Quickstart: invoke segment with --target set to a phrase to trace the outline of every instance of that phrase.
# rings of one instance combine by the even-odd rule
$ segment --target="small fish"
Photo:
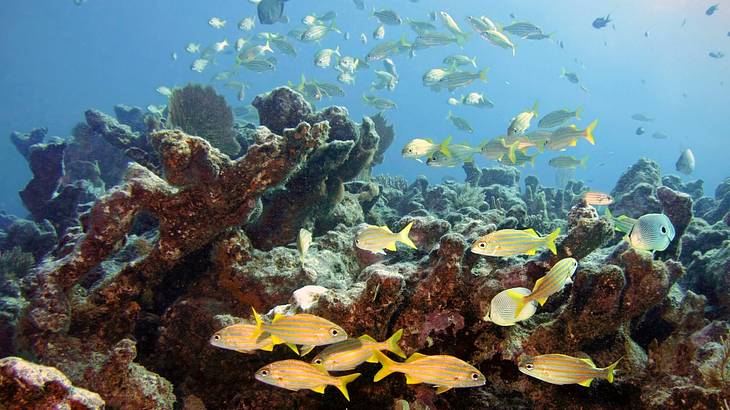
[[[467,36],[461,29],[453,18],[447,11],[442,11],[438,13],[441,18],[442,23],[451,33],[455,35],[457,39],[462,39],[459,41],[466,41]]]
[[[461,102],[465,105],[475,107],[486,108],[490,108],[490,109],[494,107],[494,103],[488,99],[483,96],[485,95],[475,92],[471,92],[466,95],[461,97]]]
[[[374,96],[363,95],[363,101],[367,104],[381,111],[386,110],[397,108],[397,104],[393,101],[388,99]]]
[[[399,41],[393,41],[383,42],[374,46],[366,56],[366,61],[370,62],[375,61],[381,60],[398,51],[399,48],[407,43],[404,37]]]
[[[319,41],[325,37],[329,32],[333,31],[337,33],[341,33],[339,29],[335,26],[334,21],[330,26],[320,25],[313,25],[308,28],[301,34],[300,39],[305,42],[315,42]]]
[[[486,380],[483,374],[473,366],[453,356],[443,355],[426,356],[415,352],[404,363],[399,363],[392,360],[379,351],[374,352],[382,367],[377,373],[374,378],[375,383],[395,372],[406,374],[406,384],[426,383],[436,386],[436,393],[440,394],[453,388],[476,387],[484,385]]]
[[[347,339],[347,333],[339,326],[323,318],[311,314],[301,313],[289,316],[285,316],[277,313],[271,323],[264,323],[260,315],[252,308],[256,326],[254,337],[258,338],[261,334],[267,334],[271,336],[272,345],[285,344],[295,352],[303,356],[309,352],[316,346],[326,345],[336,343]],[[302,345],[301,354],[297,349],[296,345]]]
[[[574,258],[564,258],[559,261],[549,270],[547,274],[536,281],[531,293],[527,295],[511,290],[506,293],[516,302],[516,310],[515,317],[519,317],[526,305],[533,301],[537,301],[542,307],[546,302],[548,297],[562,290],[566,284],[572,283],[571,277],[577,269],[578,263]]]
[[[218,29],[220,29],[224,27],[226,23],[226,21],[221,19],[217,17],[213,17],[209,19],[208,24],[212,27]]]
[[[304,389],[308,389],[324,395],[326,386],[335,386],[340,390],[345,398],[349,401],[349,394],[346,388],[347,384],[358,378],[361,373],[356,373],[339,377],[331,375],[321,368],[300,360],[282,360],[266,365],[255,372],[255,379],[267,384],[293,391],[298,391]]]
[[[448,156],[451,156],[449,148],[452,138],[450,137],[439,144],[435,144],[431,139],[419,139],[421,138],[414,139],[407,143],[402,150],[403,157],[408,158],[415,158],[430,157],[434,152],[439,151]]]
[[[487,83],[487,74],[490,68],[486,67],[478,72],[458,71],[448,73],[437,82],[438,86],[447,88],[449,91],[453,91],[459,88],[468,86],[478,79]]]
[[[469,133],[473,133],[473,129],[466,119],[458,116],[453,115],[451,111],[449,111],[447,117],[448,121],[449,119],[453,125],[458,129]]]
[[[609,23],[613,21],[610,19],[610,14],[605,17],[601,17],[597,18],[593,21],[592,26],[596,29],[601,29],[607,26],[608,22]]]
[[[573,118],[580,120],[580,115],[582,110],[579,106],[575,111],[570,111],[566,109],[562,109],[550,112],[541,118],[538,123],[538,127],[543,128],[551,128],[556,127],[562,125],[567,121]]]
[[[201,45],[196,43],[188,43],[185,50],[187,50],[185,51],[192,54],[194,53],[198,53],[200,50]]]
[[[214,45],[213,47],[216,52],[221,52],[225,50],[229,45],[229,43],[227,39],[222,40],[224,41],[214,43]]]
[[[371,84],[371,89],[381,89],[386,88],[391,91],[393,91],[398,83],[398,78],[393,75],[387,71],[375,70],[374,74],[375,73],[377,77],[378,81]]]
[[[583,195],[584,200],[588,205],[595,206],[606,206],[611,204],[614,202],[614,198],[611,195],[600,192],[588,192]]]
[[[309,248],[312,242],[312,233],[306,229],[302,228],[299,232],[297,239],[297,247],[300,257],[300,261],[304,261]]]
[[[531,35],[540,34],[542,33],[542,29],[532,23],[528,22],[514,22],[507,26],[503,27],[503,30],[513,35],[523,38],[525,38]]]
[[[247,31],[251,31],[255,26],[255,18],[250,16],[245,18],[244,18],[239,22],[238,27],[240,30]]]
[[[534,255],[539,248],[546,247],[550,249],[553,254],[557,254],[555,243],[556,238],[560,233],[560,228],[558,228],[548,235],[543,237],[539,236],[533,229],[520,230],[510,229],[505,229],[496,231],[477,239],[471,247],[471,251],[474,253],[487,256],[512,256],[520,254]]]
[[[345,56],[340,58],[338,62],[337,68],[342,71],[352,74],[359,68],[361,60],[350,56]]]
[[[654,118],[653,118],[641,113],[636,113],[631,116],[631,118],[637,121],[646,122],[650,122],[654,121]]]
[[[398,79],[398,75],[396,66],[392,59],[388,58],[384,58],[386,59],[383,59],[383,65],[386,71],[387,72],[397,79]]]
[[[473,160],[471,157],[467,158],[460,158],[456,156],[452,156],[450,157],[438,151],[431,154],[431,156],[427,158],[426,162],[427,166],[440,168],[447,167],[456,167],[461,165],[466,162],[472,162]]]
[[[517,115],[512,119],[507,132],[509,136],[514,135],[522,135],[530,126],[531,120],[538,115],[538,102],[536,101],[533,105],[532,110],[528,111],[522,112]]]
[[[389,339],[383,342],[378,342],[368,335],[364,335],[356,339],[349,339],[329,346],[317,355],[310,363],[321,366],[328,371],[341,371],[352,370],[364,362],[377,363],[378,361],[373,351],[389,351],[397,355],[402,358],[407,358],[398,344],[404,330],[400,329],[393,334]]]
[[[460,104],[460,101],[457,99],[453,97],[450,97],[447,101],[449,105],[456,106]]]
[[[595,145],[595,138],[593,134],[599,120],[594,120],[584,130],[580,130],[574,125],[559,128],[553,132],[546,146],[549,150],[560,151],[572,146],[576,146],[578,138],[584,138],[593,145]]]
[[[565,78],[570,82],[576,84],[578,84],[580,81],[576,73],[571,72],[567,71],[564,67],[561,69],[561,73],[560,78]]]
[[[359,249],[366,250],[376,254],[385,254],[384,250],[397,251],[396,243],[400,242],[413,249],[418,249],[409,237],[413,222],[411,222],[398,233],[394,233],[386,226],[367,225],[367,227],[357,234],[356,245]]]
[[[376,40],[382,40],[385,36],[385,27],[384,25],[380,25],[373,31],[372,37]]]
[[[497,161],[501,161],[508,154],[508,150],[504,144],[504,139],[499,137],[488,141],[482,144],[480,151],[487,159]]]
[[[326,48],[319,51],[315,54],[314,63],[317,67],[326,68],[330,67],[333,55],[340,56],[339,45],[334,49]]]
[[[408,19],[408,23],[411,28],[416,34],[420,34],[437,30],[436,26],[426,21],[421,21]]]
[[[156,88],[156,92],[166,97],[168,97],[172,96],[173,92],[171,89],[165,86],[161,86]]]
[[[541,33],[533,33],[524,37],[524,39],[531,40],[539,40],[550,39],[553,37],[554,33],[547,34]]]
[[[606,208],[606,216],[615,223],[614,229],[627,234],[624,238],[634,249],[643,250],[652,252],[665,250],[669,245],[675,236],[675,228],[667,216],[663,214],[645,214],[637,219],[633,219],[623,215],[616,218],[612,216],[610,210]]]
[[[645,129],[643,127],[639,126],[636,130],[635,133],[637,135],[643,135],[645,133]]]
[[[171,54],[171,58],[174,62],[175,61],[178,59],[178,55],[177,52],[172,52]]]
[[[588,158],[587,156],[581,159],[580,160],[572,156],[559,156],[549,160],[548,164],[552,167],[556,168],[567,169],[574,169],[580,166],[586,169]]]
[[[191,65],[191,70],[200,73],[205,70],[209,63],[209,60],[205,59],[195,59]]]
[[[414,48],[420,49],[438,46],[443,46],[458,42],[458,38],[452,35],[447,33],[437,32],[424,32],[426,33],[419,34],[414,42]]]
[[[235,351],[243,353],[252,353],[257,350],[273,351],[273,344],[270,336],[266,335],[261,335],[254,337],[256,326],[251,324],[236,324],[224,328],[216,332],[210,339],[210,344],[216,347]]]
[[[493,297],[490,303],[490,308],[488,314],[482,319],[500,326],[513,326],[518,322],[527,320],[535,314],[536,310],[536,304],[532,301],[526,302],[518,315],[518,304],[514,297],[510,297],[509,293],[513,293],[521,296],[528,297],[532,292],[526,288],[518,287],[504,290]]]
[[[382,24],[393,25],[398,25],[402,24],[402,19],[394,10],[384,9],[378,11],[374,9],[373,14]]]
[[[256,58],[250,61],[244,62],[242,64],[244,67],[252,71],[257,72],[275,71],[277,65],[276,60],[272,57],[263,59],[261,58]]]
[[[711,5],[705,12],[706,15],[709,16],[713,15],[719,8],[719,4],[713,4],[715,5]]]
[[[476,68],[477,66],[476,61],[476,57],[471,58],[465,55],[457,54],[453,54],[448,56],[443,59],[443,63],[449,66],[458,66],[471,65]]]
[[[368,43],[368,39],[366,34],[365,33],[361,33],[360,39],[362,44],[366,44]]]
[[[652,138],[659,139],[668,139],[669,137],[668,135],[662,132],[658,131],[652,134]]]
[[[621,358],[606,368],[598,368],[590,358],[578,358],[560,354],[546,354],[548,355],[530,356],[525,355],[520,358],[518,366],[520,371],[527,375],[552,384],[562,385],[569,384],[579,384],[586,387],[590,386],[592,381],[596,378],[608,380],[612,384],[614,380],[614,370]]]
[[[507,49],[510,48],[512,51],[512,55],[515,56],[516,51],[515,46],[507,36],[501,32],[497,30],[487,30],[480,33],[480,37],[485,40],[499,47]]]
[[[712,51],[714,52],[709,52],[708,55],[712,58],[719,59],[724,57],[725,55],[723,52],[719,51]]]
[[[439,87],[438,84],[444,77],[450,73],[450,71],[446,69],[439,68],[435,68],[427,71],[422,77],[422,81],[423,85],[432,88]]]
[[[694,171],[695,167],[695,160],[694,155],[691,149],[685,149],[680,156],[675,165],[676,170],[684,174],[689,175]]]

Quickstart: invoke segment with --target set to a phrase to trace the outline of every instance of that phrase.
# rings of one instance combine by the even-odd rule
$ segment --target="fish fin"
[[[336,386],[342,393],[345,398],[350,402],[349,394],[347,390],[347,384],[353,381],[359,377],[362,373],[356,373],[348,375],[342,376],[337,378],[338,382]]]
[[[375,339],[370,336],[366,334],[361,336],[358,339],[362,341],[377,342]]]
[[[577,146],[577,140],[575,139],[571,141],[570,146]]]
[[[448,157],[446,158],[452,158],[452,155],[448,147],[452,140],[452,136],[448,136],[439,146],[439,151],[445,155]]]
[[[487,74],[489,71],[489,67],[486,67],[480,71],[479,74],[479,79],[485,82],[487,82]]]
[[[377,357],[373,354],[367,360],[366,358],[366,362],[371,363],[378,363],[378,361]]]
[[[377,382],[381,380],[395,371],[394,367],[396,363],[381,352],[374,349],[374,354],[378,361],[381,363],[382,367],[375,375],[373,381]]]
[[[531,112],[533,113],[535,117],[537,117],[539,116],[538,111],[539,105],[539,101],[538,103],[537,99],[533,105]]]
[[[423,382],[423,381],[414,376],[407,374],[406,375],[406,383],[409,384],[419,384]]]
[[[280,320],[285,316],[279,313],[275,313],[275,315],[272,321],[272,323],[275,323]]]
[[[274,345],[272,344],[260,348],[259,350],[268,351],[273,351]]]
[[[389,233],[393,233],[387,225],[384,225],[382,226],[379,227],[385,230]]]
[[[285,343],[282,339],[277,336],[273,335],[271,337],[272,341],[272,344],[275,345],[281,344]]]
[[[581,113],[582,115],[583,107],[578,107],[575,111],[575,115],[574,115],[577,120],[578,120],[582,119],[580,117]]]
[[[538,303],[542,306],[545,304],[548,298],[546,297],[538,299],[537,298]]]
[[[304,356],[306,355],[313,350],[315,346],[311,345],[302,345],[300,349],[300,356]]]
[[[564,68],[566,67],[561,67],[561,73],[559,78],[561,78],[565,77],[565,76],[567,72],[568,71]]]
[[[385,245],[385,249],[392,251],[397,251],[396,242],[392,242],[392,243],[386,246]]]
[[[324,394],[326,387],[327,386],[323,384],[324,385],[317,386],[310,389],[313,391],[322,394]]]
[[[555,242],[556,238],[560,235],[560,228],[558,228],[546,237],[546,244],[549,249],[554,253],[552,254],[557,254],[557,252]]]
[[[585,131],[585,138],[593,145],[595,145],[595,139],[593,133],[598,123],[597,119],[595,120],[589,124]]]
[[[412,241],[409,237],[409,234],[411,229],[414,222],[412,220],[405,228],[399,232],[397,236],[397,240],[414,249],[417,249],[417,247]]]
[[[263,333],[263,321],[261,317],[256,311],[254,307],[252,306],[251,308],[252,310],[256,325],[252,335],[253,338],[256,339]]]
[[[445,386],[437,386],[436,391],[436,393],[437,395],[445,392],[451,389],[451,387]]]
[[[413,353],[405,362],[405,363],[409,363],[418,359],[420,359],[425,357],[427,356],[422,354],[415,352],[417,353]]]
[[[296,345],[290,343],[286,343],[287,346],[298,355],[300,355],[300,354],[296,346]],[[272,337],[273,339],[273,336]]]
[[[513,290],[508,290],[506,293],[509,297],[513,299],[516,304],[515,317],[514,319],[518,318],[522,312],[522,311],[526,304],[525,295],[522,294]]]
[[[579,382],[578,384],[582,386],[589,387],[590,387],[591,384],[593,380],[593,378]]]
[[[595,363],[588,357],[584,357],[586,358],[580,358],[580,360],[594,367],[596,367]]]
[[[584,170],[587,166],[587,163],[589,158],[587,155],[580,160],[580,164]]]
[[[606,378],[609,383],[613,383],[614,379],[614,372],[616,367],[623,358],[624,357],[621,357],[615,362],[610,365],[606,368],[605,368],[607,373]]]
[[[529,228],[522,231],[525,232],[531,235],[534,235],[535,237],[539,237],[539,236],[536,231],[533,228]]]
[[[532,248],[534,249],[531,249],[527,251],[526,250],[526,254],[531,256],[536,254],[536,249]]]
[[[402,358],[406,358],[406,356],[399,346],[398,343],[401,338],[403,333],[403,329],[398,329],[387,341],[389,349],[388,350],[393,353]]]

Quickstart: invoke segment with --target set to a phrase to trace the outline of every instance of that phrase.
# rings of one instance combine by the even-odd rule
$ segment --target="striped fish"
[[[350,400],[346,385],[359,377],[361,373],[356,373],[339,377],[329,375],[325,370],[321,368],[300,360],[282,360],[267,365],[258,370],[255,374],[255,379],[267,384],[295,391],[307,389],[323,394],[327,386],[333,386],[337,387],[348,401]]]
[[[508,136],[518,135],[522,135],[529,128],[531,124],[531,120],[538,115],[538,102],[536,101],[530,111],[525,111],[518,114],[512,119],[507,132]]]
[[[321,365],[328,371],[338,371],[351,370],[366,361],[372,363],[377,363],[378,361],[374,354],[375,350],[381,351],[384,350],[392,352],[402,358],[406,357],[398,345],[398,343],[404,330],[400,329],[393,334],[389,339],[383,342],[378,342],[368,335],[364,335],[357,339],[349,339],[327,347],[313,359],[311,363],[315,365]]]
[[[458,88],[467,86],[473,83],[477,78],[485,82],[487,81],[487,75],[489,68],[487,67],[478,72],[458,71],[446,74],[436,85],[448,88],[449,91],[453,91]]]
[[[579,129],[574,125],[559,128],[553,132],[550,140],[547,145],[547,149],[555,151],[560,151],[572,146],[576,146],[578,138],[584,138],[589,141],[592,145],[595,145],[595,138],[593,134],[598,122],[599,121],[595,120],[590,123],[586,129],[582,130]]]
[[[471,251],[478,254],[489,256],[511,256],[525,253],[529,255],[534,255],[539,248],[546,246],[555,254],[558,254],[555,245],[555,240],[560,233],[560,228],[558,228],[547,236],[541,237],[532,229],[521,230],[505,229],[493,232],[478,239],[471,247]]]
[[[623,238],[635,249],[653,252],[665,250],[674,238],[676,234],[675,229],[670,219],[665,214],[647,214],[643,215],[636,220],[623,216],[616,218],[612,217],[610,211],[607,210],[607,216],[614,221],[615,229],[628,234]]]
[[[615,230],[628,234],[629,234],[634,226],[637,222],[637,220],[624,215],[617,217],[613,217],[610,209],[606,208],[605,213],[606,217],[613,222]]]
[[[392,251],[397,251],[396,242],[400,242],[414,249],[417,249],[416,245],[410,240],[409,235],[413,222],[410,222],[404,229],[397,233],[393,233],[387,226],[381,226],[369,225],[357,235],[356,246],[361,249],[369,251],[378,254],[385,254],[384,249]]]
[[[557,262],[546,275],[537,280],[531,294],[527,295],[512,291],[506,292],[510,297],[516,301],[516,308],[515,317],[519,317],[526,304],[532,301],[536,301],[542,306],[547,301],[548,297],[560,291],[568,283],[572,283],[571,278],[579,263],[573,258],[564,258]]]
[[[326,345],[336,343],[347,339],[347,333],[339,326],[323,318],[314,315],[302,313],[289,316],[282,315],[277,313],[271,323],[264,323],[260,315],[252,308],[256,324],[254,336],[258,338],[261,334],[269,334],[273,345],[285,344],[292,349],[295,353],[300,354],[295,345],[302,345],[301,355],[305,355],[316,346]]]
[[[392,360],[379,351],[374,352],[382,366],[375,376],[373,381],[377,382],[392,373],[397,372],[406,374],[406,384],[412,384],[425,383],[435,385],[437,394],[445,392],[452,388],[475,387],[484,385],[486,380],[483,374],[473,366],[453,356],[441,355],[428,356],[416,353],[411,356],[403,363],[399,363]]]
[[[551,128],[559,126],[563,124],[570,119],[573,118],[580,120],[580,115],[582,110],[579,106],[575,111],[570,111],[566,109],[562,109],[551,112],[547,114],[539,120],[538,125],[541,128]]]
[[[262,350],[269,351],[273,350],[273,344],[270,336],[266,335],[261,335],[254,337],[256,326],[249,324],[236,324],[224,328],[216,332],[210,339],[210,344],[217,347],[237,351],[243,353],[251,353],[256,350]]]
[[[614,200],[612,196],[604,193],[598,192],[588,192],[584,194],[583,198],[586,204],[594,206],[604,206],[612,204]]]
[[[527,296],[531,294],[530,289],[519,287],[504,290],[493,297],[490,303],[490,309],[488,315],[482,319],[491,322],[499,326],[514,326],[517,322],[526,320],[532,317],[536,311],[535,303],[529,302],[524,304],[524,307],[518,315],[517,310],[517,303],[514,298],[510,297],[508,293],[512,292],[523,296]]]
[[[604,368],[598,368],[590,358],[578,358],[560,354],[549,354],[537,356],[524,356],[520,358],[519,366],[519,370],[523,373],[549,383],[560,385],[571,384],[579,384],[583,386],[589,387],[594,378],[605,379],[612,383],[614,379],[614,370],[621,358],[609,366]]]
[[[297,247],[300,257],[300,261],[303,263],[308,250],[312,242],[312,233],[307,230],[302,228],[299,232],[297,240]]]

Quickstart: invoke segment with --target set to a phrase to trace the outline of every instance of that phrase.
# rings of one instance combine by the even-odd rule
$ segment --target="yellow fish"
[[[478,239],[471,247],[471,251],[478,254],[489,256],[511,256],[525,253],[529,255],[534,255],[538,249],[544,246],[548,247],[554,254],[557,254],[555,240],[560,233],[560,228],[558,228],[547,236],[541,237],[532,229],[521,230],[505,229],[493,232]]]
[[[409,235],[413,222],[410,222],[404,229],[397,233],[393,233],[387,226],[377,227],[379,226],[369,225],[357,235],[356,246],[361,249],[369,251],[378,254],[385,254],[384,249],[396,251],[396,242],[400,242],[414,249],[417,249],[416,245],[410,240]]]
[[[438,395],[453,388],[475,387],[484,385],[486,381],[484,375],[473,366],[453,356],[441,355],[428,356],[416,353],[411,356],[403,363],[399,363],[392,360],[379,351],[375,351],[376,356],[383,366],[374,377],[374,381],[378,382],[393,372],[398,372],[406,374],[406,384],[428,383],[436,386]]]
[[[519,365],[519,370],[523,373],[549,383],[560,385],[571,384],[579,384],[583,386],[589,387],[594,378],[606,379],[612,384],[614,379],[614,370],[621,358],[609,366],[604,368],[598,368],[590,358],[578,358],[560,354],[548,354],[537,356],[524,356],[520,358]]]
[[[433,153],[438,151],[449,157],[451,156],[449,148],[449,144],[453,138],[449,137],[438,145],[429,139],[419,139],[421,138],[414,139],[407,143],[402,150],[402,155],[406,158],[412,158],[416,159],[424,157],[430,157]]]
[[[323,318],[309,314],[301,313],[289,316],[282,315],[277,313],[271,323],[264,323],[260,315],[252,308],[256,324],[254,336],[258,338],[262,333],[270,334],[272,345],[285,344],[291,348],[295,353],[300,354],[295,345],[302,345],[301,355],[305,355],[316,346],[326,345],[336,343],[347,339],[347,333],[339,326]]]
[[[266,335],[261,335],[254,337],[256,330],[256,326],[249,324],[235,324],[224,328],[216,332],[210,339],[210,344],[217,347],[236,351],[244,353],[251,353],[256,350],[262,350],[269,351],[273,350],[273,344],[270,336]]]
[[[392,352],[402,358],[406,357],[398,345],[398,342],[402,336],[403,330],[399,329],[389,339],[383,342],[378,342],[368,335],[364,335],[357,339],[349,339],[327,347],[313,359],[311,363],[315,365],[321,365],[328,371],[336,371],[351,370],[366,361],[372,363],[377,363],[378,361],[374,353],[375,350],[380,351],[384,350]]]
[[[356,373],[338,377],[329,375],[323,368],[298,360],[282,360],[267,365],[258,370],[255,374],[255,379],[264,383],[294,391],[308,389],[323,394],[328,385],[337,387],[348,401],[350,400],[346,385],[359,377],[361,373]]]
[[[506,292],[517,303],[515,315],[518,318],[526,304],[532,301],[536,301],[542,306],[547,301],[548,297],[560,291],[568,283],[572,283],[571,278],[579,263],[573,258],[564,258],[557,262],[546,275],[537,280],[531,294],[526,295],[516,292]]]

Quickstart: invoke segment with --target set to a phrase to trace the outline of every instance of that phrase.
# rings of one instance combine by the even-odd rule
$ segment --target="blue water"
[[[583,127],[597,117],[596,147],[580,141],[570,155],[590,157],[588,169],[578,169],[577,176],[596,189],[609,190],[623,170],[643,155],[658,161],[665,173],[674,172],[674,163],[683,148],[692,148],[698,163],[690,179],[703,178],[709,194],[730,169],[727,163],[730,108],[730,58],[710,59],[707,52],[719,50],[730,56],[730,3],[720,1],[720,9],[710,18],[703,13],[710,3],[686,0],[604,1],[587,8],[585,0],[488,2],[476,0],[410,2],[400,1],[369,1],[365,9],[391,7],[402,16],[425,20],[431,10],[447,10],[468,33],[472,31],[463,18],[468,15],[485,15],[509,25],[511,12],[519,19],[533,22],[565,43],[564,51],[551,41],[516,40],[517,55],[491,45],[473,35],[463,50],[456,45],[419,51],[413,60],[402,54],[394,57],[401,78],[395,92],[381,91],[375,94],[395,100],[400,108],[386,113],[398,136],[376,173],[400,174],[410,179],[422,173],[436,182],[446,175],[462,179],[461,168],[437,169],[400,157],[401,146],[413,137],[431,137],[438,140],[452,134],[456,140],[474,144],[505,133],[511,117],[539,100],[541,115],[558,108],[584,107]],[[154,91],[159,86],[183,85],[189,82],[208,82],[217,71],[228,69],[233,56],[222,57],[220,65],[199,74],[188,69],[194,57],[183,50],[188,41],[207,45],[227,37],[232,42],[243,34],[236,26],[241,18],[255,14],[255,6],[243,0],[190,1],[170,0],[89,1],[78,7],[70,0],[39,1],[6,0],[0,13],[2,70],[0,76],[0,134],[6,136],[15,130],[28,132],[32,127],[47,126],[51,135],[66,136],[90,106],[112,114],[115,103],[142,106],[165,103],[165,98]],[[338,72],[314,67],[313,56],[318,48],[340,46],[344,55],[363,56],[375,43],[370,35],[378,24],[368,11],[357,11],[350,0],[290,0],[285,11],[292,23],[257,27],[253,30],[286,32],[298,25],[303,15],[337,10],[337,24],[352,35],[349,41],[332,33],[319,45],[305,45],[294,41],[299,57],[276,56],[279,61],[277,72],[260,74],[243,71],[240,79],[251,85],[248,98],[289,81],[298,82],[300,75],[334,83]],[[439,67],[444,56],[454,53],[476,56],[479,67],[490,66],[489,80],[452,93],[457,99],[465,90],[482,92],[497,105],[490,110],[448,105],[449,92],[434,93],[421,85],[421,77],[428,68]],[[0,140],[0,154],[4,175],[0,180],[0,208],[24,216],[17,193],[31,177],[27,165],[6,137]],[[349,95],[319,104],[345,105],[355,119],[375,113],[360,100],[374,78],[372,71],[359,71],[355,86],[343,86]],[[557,154],[547,153],[537,158],[536,168],[523,168],[523,175],[535,174],[546,184],[553,183],[554,173],[546,162]],[[455,129],[446,118],[449,109],[469,120],[475,131],[471,136]],[[577,73],[591,93],[587,94],[560,76],[561,66]],[[406,33],[411,41],[415,36],[408,26],[386,27],[386,40],[396,40]],[[595,18],[610,13],[615,25],[597,31],[590,25]],[[229,21],[223,30],[215,30],[206,23],[213,15]],[[656,118],[654,123],[641,124],[629,118],[638,111]],[[670,135],[668,140],[655,140],[649,136],[656,130]],[[633,133],[639,124],[648,130],[642,137]],[[368,45],[360,44],[360,32],[368,34]],[[232,92],[226,91],[230,104],[239,105]],[[477,157],[481,167],[495,164]],[[179,59],[173,62],[171,52],[177,52]]]

